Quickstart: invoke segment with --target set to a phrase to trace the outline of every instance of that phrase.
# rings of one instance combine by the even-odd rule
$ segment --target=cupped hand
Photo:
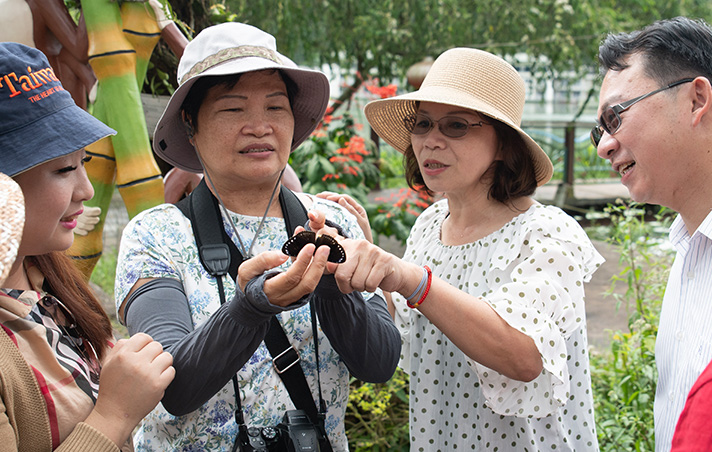
[[[77,218],[77,225],[74,231],[75,235],[85,236],[89,234],[95,227],[98,223],[100,219],[101,209],[100,207],[84,206],[84,210]]]
[[[288,269],[266,280],[264,286],[264,293],[272,304],[284,307],[297,301],[306,295],[314,291],[324,273],[330,248],[322,246],[315,251],[315,245],[307,244],[299,253]],[[282,264],[287,260],[288,256],[276,251],[266,251],[242,263],[238,270],[238,285],[243,291],[250,280]]]
[[[366,240],[373,243],[373,237],[368,217],[365,208],[349,195],[336,193],[327,191],[323,191],[315,196],[335,202],[339,204],[356,217],[359,226],[363,232]]]
[[[126,441],[132,430],[161,400],[167,387],[175,376],[175,370],[172,366],[173,358],[169,353],[163,351],[163,346],[144,333],[138,333],[130,338],[119,340],[109,353],[102,367],[100,376],[99,391],[94,410],[87,419],[88,423],[104,433],[119,445]]]

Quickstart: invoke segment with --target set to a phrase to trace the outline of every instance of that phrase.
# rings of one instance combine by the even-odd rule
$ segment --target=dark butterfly
[[[332,237],[328,235],[321,235],[317,237],[315,232],[309,231],[302,231],[288,239],[284,244],[282,248],[282,252],[290,256],[296,257],[302,248],[309,243],[315,244],[317,248],[323,245],[327,245],[330,249],[328,261],[336,263],[343,263],[346,259],[345,249]]]

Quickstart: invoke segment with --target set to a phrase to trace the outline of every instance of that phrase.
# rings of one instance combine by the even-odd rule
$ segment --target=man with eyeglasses
[[[712,30],[705,22],[679,17],[656,22],[639,31],[608,36],[599,48],[599,60],[604,78],[601,86],[598,123],[590,134],[599,156],[610,161],[613,170],[619,173],[633,200],[666,206],[680,213],[670,229],[670,239],[677,251],[664,297],[656,346],[656,359],[659,375],[655,403],[656,451],[670,451],[672,445],[692,447],[684,450],[708,450],[712,442],[712,429],[708,424],[712,418],[711,398],[695,399],[705,392],[695,392],[686,405],[686,399],[693,385],[712,358],[712,85]],[[707,380],[697,382],[705,389]]]

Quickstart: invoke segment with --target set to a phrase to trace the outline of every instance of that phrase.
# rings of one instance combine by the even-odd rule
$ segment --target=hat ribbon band
[[[240,46],[221,50],[215,54],[211,55],[194,65],[183,78],[184,81],[189,79],[196,75],[200,74],[213,67],[230,60],[250,57],[254,57],[266,59],[282,65],[283,63],[277,52],[268,48],[255,46]]]

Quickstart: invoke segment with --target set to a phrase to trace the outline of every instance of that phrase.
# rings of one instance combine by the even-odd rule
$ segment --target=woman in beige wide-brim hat
[[[404,154],[407,181],[411,187],[445,195],[420,215],[410,234],[402,261],[372,246],[373,258],[363,265],[342,264],[335,274],[342,290],[378,285],[393,294],[391,308],[403,340],[401,365],[410,375],[410,433],[412,450],[597,450],[588,358],[583,284],[603,261],[580,226],[559,208],[541,205],[530,197],[538,186],[550,180],[553,166],[541,148],[520,128],[525,96],[524,82],[511,65],[495,55],[475,49],[457,48],[446,51],[435,61],[419,91],[369,103],[364,110],[369,123],[382,139]]]

